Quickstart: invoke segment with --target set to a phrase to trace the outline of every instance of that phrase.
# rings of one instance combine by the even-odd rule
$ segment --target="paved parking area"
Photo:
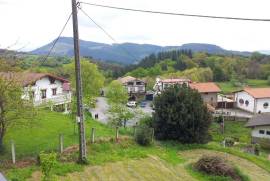
[[[92,109],[90,109],[90,111],[93,117],[94,117],[95,114],[98,114],[98,118],[97,121],[99,121],[105,124],[107,124],[109,121],[109,116],[108,114],[109,106],[105,97],[98,97],[97,100],[96,107]],[[132,112],[136,112],[136,114],[134,118],[130,120],[127,121],[127,126],[132,126],[136,124],[140,119],[146,115],[151,115],[153,111],[152,107],[151,106],[151,101],[147,101],[146,104],[147,105],[143,108],[141,108],[139,104],[137,107],[138,108],[129,108]]]

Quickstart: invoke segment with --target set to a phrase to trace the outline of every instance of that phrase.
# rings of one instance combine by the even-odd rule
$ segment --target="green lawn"
[[[45,150],[58,150],[59,134],[63,134],[64,138],[64,145],[65,147],[79,143],[78,142],[77,125],[74,124],[74,120],[70,116],[55,112],[51,112],[47,110],[40,110],[38,116],[30,127],[23,127],[19,126],[13,128],[8,131],[4,139],[4,143],[6,148],[6,152],[4,155],[0,155],[0,159],[5,158],[10,158],[10,140],[14,140],[16,148],[16,154],[17,158],[24,156],[28,156],[37,155],[40,151]],[[114,129],[106,126],[88,117],[85,122],[86,133],[86,137],[90,139],[91,129],[92,127],[96,128],[96,137],[104,137],[113,136],[115,133]],[[125,134],[129,131],[120,130],[120,134]]]
[[[239,87],[235,86],[230,82],[217,82],[217,83],[223,92],[224,93],[231,93],[231,92],[239,90],[243,88],[244,87]],[[247,81],[246,86],[255,87],[268,87],[270,86],[267,82],[267,80],[250,79],[247,79]]]
[[[239,139],[239,142],[246,143],[250,143],[251,139],[250,134],[251,136],[251,129],[245,127],[246,122],[244,121],[225,121],[225,130],[224,134],[221,134],[220,130],[220,126],[218,123],[214,122],[211,124],[210,133],[212,137],[213,141],[220,142],[224,140],[224,138],[228,137],[235,138]]]

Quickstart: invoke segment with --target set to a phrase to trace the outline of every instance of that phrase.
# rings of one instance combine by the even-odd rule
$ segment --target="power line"
[[[190,17],[203,18],[219,19],[232,20],[250,21],[258,21],[269,22],[270,20],[270,19],[266,19],[246,18],[240,17],[222,16],[216,16],[197,14],[192,14],[180,13],[168,12],[160,11],[146,10],[129,8],[112,6],[106,5],[97,4],[93,3],[83,2],[79,2],[82,4],[84,4],[97,7],[107,8],[120,10],[138,12],[145,13],[160,14],[165,15],[182,16]]]
[[[55,46],[57,42],[60,38],[66,27],[72,15],[72,13],[70,13],[70,14],[64,25],[61,30],[58,36],[54,41],[52,46],[51,47],[49,51],[42,61],[41,62],[42,65],[47,59],[50,55]]]
[[[111,35],[100,25],[92,18],[79,6],[78,5],[79,10],[86,16],[99,28],[114,42],[117,44],[119,44],[113,36]],[[136,61],[138,59],[123,47],[118,46],[124,51],[124,52],[130,56]]]

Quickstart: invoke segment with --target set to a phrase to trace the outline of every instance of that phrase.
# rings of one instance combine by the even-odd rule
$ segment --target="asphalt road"
[[[109,116],[108,109],[109,111],[109,106],[105,97],[98,97],[97,99],[96,108],[92,109],[90,109],[90,111],[93,117],[94,117],[95,114],[98,114],[98,118],[97,121],[99,121],[102,123],[107,124],[109,121]],[[151,107],[151,102],[147,102],[145,107],[143,108],[142,108],[138,106],[137,108],[128,108],[132,111],[136,112],[136,116],[132,119],[127,121],[127,126],[132,126],[136,124],[140,119],[146,115],[151,115],[153,111],[153,110]]]

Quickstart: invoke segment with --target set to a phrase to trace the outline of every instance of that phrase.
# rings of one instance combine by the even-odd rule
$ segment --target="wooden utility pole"
[[[76,86],[77,106],[77,119],[79,134],[79,162],[83,163],[87,161],[86,154],[86,146],[85,133],[84,122],[83,113],[82,94],[82,87],[81,72],[79,44],[78,22],[77,15],[77,4],[76,0],[72,0],[72,9],[73,25],[73,29],[74,49],[75,64],[76,80]]]

